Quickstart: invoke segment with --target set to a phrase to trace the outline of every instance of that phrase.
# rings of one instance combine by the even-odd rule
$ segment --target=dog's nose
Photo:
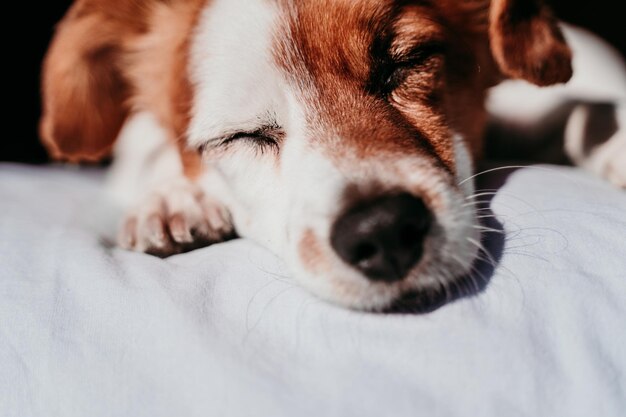
[[[372,281],[381,281],[390,282],[402,280],[411,268],[420,260],[423,252],[423,243],[431,223],[431,215],[423,201],[407,193],[394,196],[388,196],[356,206],[337,220],[331,234],[331,244],[338,255],[346,262],[360,271]]]

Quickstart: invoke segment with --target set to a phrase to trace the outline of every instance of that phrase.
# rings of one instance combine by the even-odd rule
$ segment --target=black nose
[[[403,279],[411,268],[420,260],[423,250],[423,242],[431,223],[431,216],[423,201],[408,194],[402,194],[382,198],[359,205],[346,213],[336,221],[331,234],[331,245],[343,260],[360,271],[371,280],[391,282]]]

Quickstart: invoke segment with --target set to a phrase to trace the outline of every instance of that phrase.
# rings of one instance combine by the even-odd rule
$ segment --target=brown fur
[[[109,154],[113,143],[110,138],[118,135],[128,111],[127,101],[131,94],[129,83],[121,73],[119,60],[122,52],[122,40],[126,37],[138,34],[143,28],[136,22],[123,23],[110,16],[94,1],[80,1],[75,3],[59,26],[45,61],[43,72],[43,105],[44,113],[41,124],[41,133],[44,143],[53,157],[72,161],[97,160]]]
[[[374,157],[378,158],[417,152],[432,157],[435,162],[452,173],[456,169],[450,128],[464,136],[475,156],[479,156],[486,117],[484,102],[486,90],[504,77],[522,78],[538,85],[546,85],[566,81],[571,75],[569,50],[547,8],[537,1],[473,0],[461,2],[448,0],[438,2],[350,1],[289,1],[289,24],[285,35],[278,37],[277,56],[287,75],[293,78],[311,107],[309,124],[318,142],[338,161],[351,162]],[[384,59],[391,60],[421,46],[426,49],[433,44],[443,44],[445,49],[404,70],[403,81],[387,96],[369,86],[373,76],[385,75]],[[537,9],[531,16],[524,15],[520,3]],[[341,137],[341,147],[333,142]]]
[[[150,0],[78,0],[59,27],[45,62],[43,76],[44,112],[41,125],[42,139],[53,157],[76,162],[97,160],[110,154],[114,142],[130,111],[143,109],[152,111],[174,139],[183,138],[189,121],[193,92],[186,75],[188,58],[189,38],[197,16],[206,0],[174,0],[170,1]],[[186,166],[197,167],[197,160],[185,153]]]
[[[490,33],[492,52],[504,75],[512,78],[523,79],[540,86],[545,86],[568,81],[572,77],[571,51],[566,43],[554,17],[542,0],[493,0],[490,15]]]
[[[325,0],[316,2],[298,1],[293,3],[287,32],[279,38],[276,54],[288,77],[293,77],[294,84],[302,86],[301,94],[311,107],[308,122],[314,138],[328,150],[329,156],[344,163],[356,162],[375,156],[379,157],[410,153],[421,153],[434,159],[443,166],[453,169],[452,159],[446,156],[445,148],[436,149],[441,143],[434,132],[442,130],[445,126],[432,110],[433,106],[426,100],[415,100],[414,116],[423,115],[421,124],[411,123],[400,107],[391,105],[377,90],[383,80],[378,79],[384,65],[385,53],[394,31],[393,24],[402,10],[391,1],[364,1],[358,2]],[[419,39],[411,39],[411,43],[420,43]],[[337,146],[335,140],[341,140],[341,146]],[[431,94],[430,90],[424,92],[424,96]]]
[[[320,240],[312,229],[306,229],[304,232],[298,244],[298,252],[306,268],[313,272],[320,272],[324,269],[328,269],[327,258],[324,253],[324,248],[320,241]]]
[[[285,72],[300,89],[311,110],[307,115],[310,131],[334,159],[349,163],[372,157],[392,159],[408,152],[421,154],[452,173],[456,170],[450,129],[464,134],[475,154],[479,155],[486,116],[483,104],[486,89],[505,77],[522,78],[541,86],[565,81],[571,76],[570,52],[549,10],[541,0],[448,0],[412,2],[388,0],[277,0],[287,15],[285,32],[277,36],[276,55]],[[184,137],[190,117],[193,90],[187,78],[189,39],[205,0],[78,0],[60,25],[45,63],[43,80],[44,110],[41,127],[43,141],[55,158],[77,161],[94,161],[109,154],[116,137],[130,111],[144,109],[152,111],[174,139],[179,139],[182,157],[188,174],[193,176],[201,170],[198,156],[185,150]],[[385,76],[403,56],[421,46],[426,49],[440,43],[444,48],[401,70],[398,84],[390,91],[384,91]]]

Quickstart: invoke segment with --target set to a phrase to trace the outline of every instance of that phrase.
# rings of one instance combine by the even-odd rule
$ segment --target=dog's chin
[[[431,312],[458,298],[458,291],[469,271],[459,272],[426,276],[422,274],[411,275],[402,282],[394,283],[370,283],[363,277],[363,285],[354,286],[346,284],[335,285],[332,290],[324,290],[318,285],[313,286],[300,282],[313,294],[336,305],[349,309],[377,313],[391,313],[422,314]],[[324,279],[324,277],[317,277],[317,279]]]
[[[352,309],[381,313],[423,314],[432,312],[452,301],[456,300],[459,295],[459,289],[463,287],[465,281],[470,274],[471,267],[461,267],[457,265],[440,265],[435,268],[419,268],[411,274],[402,282],[394,284],[382,284],[391,287],[381,291],[380,288],[372,288],[373,292],[362,298],[349,300],[345,299],[335,301],[339,304]],[[468,258],[467,264],[471,265],[478,254],[473,252]]]
[[[437,288],[427,288],[420,290],[408,292],[399,298],[395,300],[386,308],[381,311],[390,314],[425,314],[433,312],[446,304],[453,299],[451,294],[447,287],[443,285]]]

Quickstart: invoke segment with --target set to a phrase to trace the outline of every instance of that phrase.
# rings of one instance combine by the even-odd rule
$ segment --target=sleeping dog
[[[116,199],[127,206],[127,216],[121,227],[119,244],[126,249],[166,256],[224,240],[235,234],[255,240],[283,257],[298,282],[318,296],[352,309],[382,310],[405,294],[438,290],[468,273],[479,252],[480,236],[473,196],[473,166],[481,154],[483,135],[488,116],[485,103],[490,88],[506,80],[518,80],[544,104],[564,97],[625,103],[626,87],[622,63],[607,47],[587,33],[560,25],[541,0],[77,0],[58,27],[43,68],[44,112],[41,125],[42,140],[54,158],[71,162],[97,161],[115,153],[111,181]],[[580,104],[570,116],[566,145],[573,159],[623,188],[626,184],[626,138],[619,126],[606,143],[590,152],[581,133],[592,120],[591,107]],[[517,86],[508,87],[513,92],[494,101],[494,113],[516,115]],[[616,114],[626,127],[626,106],[617,107]]]

